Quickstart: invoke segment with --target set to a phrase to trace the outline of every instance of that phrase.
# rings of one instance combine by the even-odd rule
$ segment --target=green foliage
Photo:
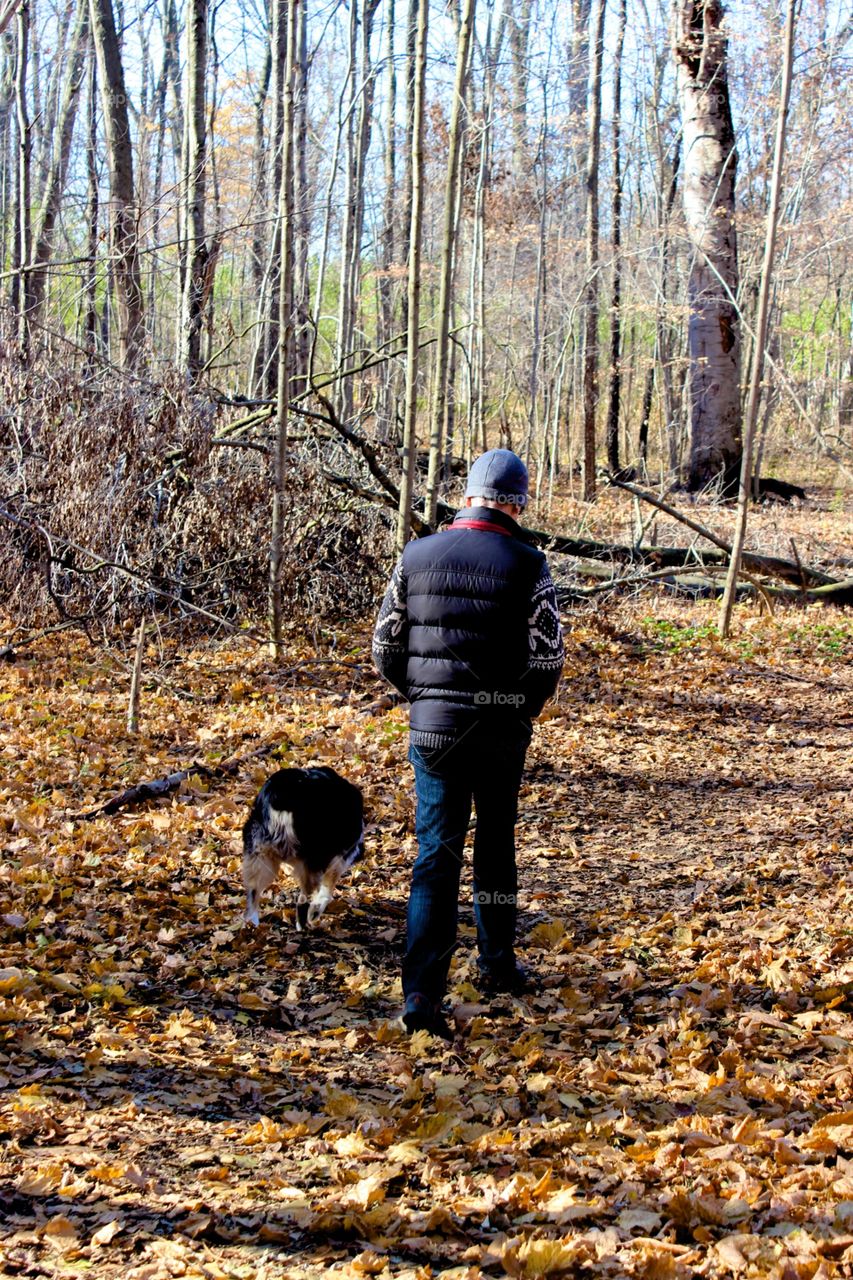
[[[790,628],[786,637],[785,650],[789,653],[803,653],[830,658],[838,658],[853,657],[853,622],[829,623],[814,621]]]
[[[787,369],[808,376],[812,364],[825,360],[827,349],[835,351],[840,335],[844,340],[845,330],[849,330],[849,319],[844,315],[838,317],[835,299],[826,297],[815,305],[807,301],[799,308],[789,307],[783,312],[781,326],[785,339]]]
[[[815,620],[783,627],[771,639],[766,635],[736,636],[726,644],[726,649],[746,661],[754,660],[758,655],[781,650],[785,655],[819,657],[825,659],[848,659],[853,657],[853,621],[829,622]],[[710,621],[683,625],[671,620],[648,616],[640,620],[646,636],[646,646],[651,652],[676,654],[710,648],[722,645],[716,624]]]
[[[717,640],[719,636],[718,627],[713,623],[689,624],[682,626],[670,620],[647,616],[641,620],[650,642],[649,647],[655,651],[677,653],[697,648],[709,640]]]

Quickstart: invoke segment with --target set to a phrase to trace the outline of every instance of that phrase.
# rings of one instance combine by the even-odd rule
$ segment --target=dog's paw
[[[253,910],[247,910],[244,914],[244,922],[248,925],[255,927],[259,926],[260,921],[258,909],[254,908]]]
[[[321,888],[311,898],[307,913],[307,921],[308,925],[314,925],[320,918],[331,900],[332,895],[327,888]]]

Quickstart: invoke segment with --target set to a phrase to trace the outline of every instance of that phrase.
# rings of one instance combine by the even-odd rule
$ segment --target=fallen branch
[[[193,775],[213,779],[219,779],[235,775],[241,765],[274,751],[281,745],[281,739],[277,738],[248,753],[219,765],[209,766],[195,761],[187,767],[155,780],[137,783],[93,809],[82,812],[71,813],[66,816],[73,820],[85,820],[104,815],[112,815],[124,809],[151,799],[158,799],[177,791],[183,782]]]

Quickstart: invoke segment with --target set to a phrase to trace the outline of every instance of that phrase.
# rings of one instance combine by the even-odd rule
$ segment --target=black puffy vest
[[[411,729],[417,739],[431,734],[456,738],[473,727],[499,732],[528,726],[521,680],[528,665],[528,621],[532,594],[545,562],[543,554],[522,540],[518,524],[502,512],[473,506],[460,512],[449,529],[407,544],[403,558],[409,631],[406,683],[411,706]],[[492,528],[470,527],[471,522]]]

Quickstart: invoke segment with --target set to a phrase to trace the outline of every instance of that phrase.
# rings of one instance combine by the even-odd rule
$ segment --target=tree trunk
[[[294,301],[293,372],[292,395],[303,394],[308,386],[311,345],[310,298],[311,196],[308,175],[309,118],[308,101],[309,67],[307,36],[307,4],[298,4],[297,17],[298,28],[295,61],[294,108],[295,112],[294,211]]]
[[[253,100],[254,125],[253,158],[254,192],[253,207],[255,211],[251,235],[250,265],[254,297],[259,298],[263,293],[265,268],[264,260],[265,230],[263,218],[267,205],[268,152],[264,119],[270,84],[272,60],[272,52],[268,39],[258,87]]]
[[[87,182],[86,226],[87,238],[87,260],[88,272],[85,285],[84,343],[87,354],[87,364],[90,369],[93,365],[98,343],[97,287],[97,265],[99,217],[99,196],[97,164],[97,63],[92,50],[87,98],[86,164]]]
[[[88,46],[89,18],[88,0],[80,0],[75,27],[72,37],[66,76],[56,127],[54,153],[47,176],[35,234],[30,285],[31,291],[31,307],[33,318],[38,320],[44,299],[47,273],[46,268],[52,252],[54,227],[64,190],[80,88],[84,76]]]
[[[516,17],[512,0],[506,0],[508,23],[512,98],[511,104],[512,156],[513,173],[517,183],[521,183],[530,164],[527,130],[528,54],[532,0],[520,0],[520,11]]]
[[[340,379],[338,389],[337,405],[339,416],[347,423],[353,415],[354,392],[353,379],[347,375],[347,367],[353,360],[361,271],[361,245],[363,229],[365,172],[372,131],[372,110],[375,75],[371,64],[370,45],[374,16],[379,0],[364,0],[361,19],[360,74],[358,82],[353,72],[348,139],[349,158],[341,244],[341,255],[336,363]],[[358,5],[352,0],[349,55],[354,68],[356,57],[358,18]]]
[[[447,395],[448,353],[454,257],[456,248],[458,179],[462,125],[461,117],[464,101],[476,0],[464,0],[464,8],[458,33],[456,67],[448,146],[444,204],[440,274],[439,319],[436,353],[435,391],[431,427],[426,507],[426,519],[429,524],[435,524],[442,459]]]
[[[291,349],[293,334],[293,233],[294,214],[293,191],[294,99],[294,66],[297,32],[297,7],[305,0],[274,0],[277,7],[286,12],[275,15],[275,24],[286,40],[287,51],[282,83],[282,137],[275,142],[280,144],[279,187],[279,219],[282,260],[279,273],[276,411],[276,438],[274,451],[269,586],[269,617],[271,649],[275,658],[281,655],[284,615],[283,600],[284,520],[286,493],[287,433],[290,392],[289,383]]]
[[[396,163],[397,155],[396,138],[397,85],[395,55],[395,0],[388,0],[386,15],[387,30],[386,137],[385,141],[384,180],[385,185],[381,242],[381,267],[379,275],[379,345],[385,347],[393,336],[395,290],[390,276],[395,257],[397,200]],[[379,439],[386,440],[396,433],[396,421],[394,387],[394,362],[388,360],[380,373],[381,381],[377,416]]]
[[[641,464],[641,473],[645,472],[648,456],[648,437],[655,380],[655,370],[658,357],[657,349],[655,349],[652,359],[646,372],[640,417],[640,424],[638,438],[638,454]]]
[[[113,268],[116,287],[119,330],[118,364],[131,369],[138,361],[143,333],[143,304],[138,256],[137,217],[133,172],[133,157],[125,81],[111,0],[90,0],[91,19],[99,70],[110,176]]]
[[[589,76],[590,21],[592,12],[592,0],[571,0],[572,26],[569,50],[570,60],[568,79],[568,92],[571,136],[570,143],[576,156],[576,167],[580,171],[582,164],[582,127],[581,122],[586,114]]]
[[[428,29],[429,0],[418,0],[416,37],[413,64],[413,100],[411,142],[411,171],[412,179],[407,298],[407,352],[403,451],[397,531],[397,552],[401,555],[409,538],[414,491],[414,480],[417,449],[417,399],[419,336],[419,315],[421,272],[421,247],[424,195],[424,159],[426,52]]]
[[[694,491],[731,472],[741,458],[740,384],[741,338],[736,302],[738,268],[735,217],[735,183],[737,159],[728,88],[727,45],[721,0],[675,0],[674,47],[683,132],[684,173],[683,196],[686,225],[694,249],[688,287],[691,420],[690,486]]]
[[[850,316],[849,350],[845,364],[839,396],[838,419],[839,432],[842,436],[853,427],[853,301],[851,301]]]
[[[48,64],[47,85],[42,109],[37,124],[37,132],[34,138],[34,156],[38,154],[38,160],[33,166],[42,201],[55,151],[60,100],[67,82],[67,68],[69,60],[73,59],[73,45],[67,48],[71,20],[76,7],[74,0],[66,0],[57,15],[55,42],[51,58]],[[38,41],[29,59],[34,70],[39,62]]]
[[[592,55],[590,67],[589,121],[586,182],[586,238],[585,332],[583,376],[584,447],[583,458],[583,497],[586,502],[594,500],[596,492],[596,414],[598,394],[599,238],[599,205],[598,176],[600,147],[601,83],[605,0],[597,0],[592,36]]]
[[[261,315],[265,318],[261,328],[256,389],[256,394],[269,398],[277,395],[277,377],[279,344],[280,284],[282,257],[281,225],[282,155],[284,131],[284,105],[286,73],[288,19],[285,0],[273,0],[271,17],[272,83],[271,155],[270,212],[272,225],[269,262],[266,275],[266,292],[260,301]]]
[[[0,75],[0,260],[4,263],[15,260],[14,252],[10,254],[9,234],[11,217],[13,180],[12,175],[13,165],[10,160],[12,129],[11,125],[15,96],[15,73],[14,38],[8,30],[0,33],[0,48],[2,52],[2,71]],[[12,290],[11,307],[15,309],[14,293],[16,276],[12,273]]]
[[[413,181],[415,112],[415,99],[416,95],[415,80],[417,56],[418,17],[420,0],[408,0],[408,7],[406,31],[406,58],[405,131],[404,162],[404,204],[402,222],[406,236],[410,234],[412,222],[412,204],[414,185]],[[408,333],[408,307],[409,297],[408,288],[402,292],[402,326]]]
[[[191,382],[195,382],[200,372],[203,307],[209,250],[205,237],[205,194],[207,162],[205,105],[208,44],[208,0],[189,0],[187,20],[187,79],[184,159],[184,194],[185,262],[179,338],[179,364]]]
[[[16,78],[16,105],[18,133],[17,201],[17,255],[15,266],[18,273],[17,296],[17,323],[19,352],[22,359],[27,360],[29,356],[30,338],[31,286],[28,270],[31,246],[31,130],[27,101],[27,78],[30,25],[29,4],[24,0],[17,13]]]
[[[613,69],[614,87],[613,91],[612,194],[611,210],[612,228],[613,280],[611,310],[610,381],[606,439],[608,466],[614,473],[620,469],[619,429],[621,390],[621,299],[622,265],[621,244],[622,212],[621,121],[622,59],[627,13],[627,0],[621,0]]]

